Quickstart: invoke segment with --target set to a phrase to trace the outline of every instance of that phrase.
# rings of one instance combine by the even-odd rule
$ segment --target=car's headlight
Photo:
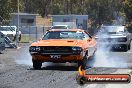
[[[33,52],[36,51],[36,47],[35,46],[31,46],[30,48],[29,46],[29,52]]]
[[[32,46],[29,48],[29,52],[39,52],[40,51],[40,47],[38,46]]]
[[[36,50],[37,52],[40,51],[40,47],[38,46],[36,46]]]
[[[125,38],[118,38],[118,42],[126,42],[127,40],[126,36]]]

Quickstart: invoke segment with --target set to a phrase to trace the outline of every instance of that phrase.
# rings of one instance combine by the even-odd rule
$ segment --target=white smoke
[[[21,49],[21,52],[16,55],[16,60],[14,61],[18,64],[27,65],[32,66],[32,58],[28,50],[28,48],[27,46],[25,50],[25,47]]]
[[[112,25],[124,25],[126,23],[125,14],[121,13],[114,11],[116,12],[113,12],[115,20],[113,21]]]
[[[107,45],[107,43],[110,43],[109,40],[105,40],[110,36],[107,32],[108,31],[104,32],[104,30],[102,34],[102,32],[100,32],[96,35],[98,35],[97,46],[98,44],[97,49],[97,50],[95,54],[95,58],[93,59],[95,59],[93,65],[93,67],[109,67],[122,68],[126,68],[127,66],[125,59],[126,58],[122,58],[117,55],[119,54],[113,54],[118,52],[113,52],[111,51],[112,47],[112,45],[110,44]],[[116,41],[112,40],[112,44],[113,43]]]
[[[102,47],[104,48],[101,47],[99,48],[98,48],[97,52],[95,54],[95,58],[93,67],[113,67],[118,68],[116,67],[121,68],[126,68],[127,66],[125,59],[126,58],[121,58],[118,56],[113,55],[110,53],[112,53],[109,48],[105,47],[106,48]]]

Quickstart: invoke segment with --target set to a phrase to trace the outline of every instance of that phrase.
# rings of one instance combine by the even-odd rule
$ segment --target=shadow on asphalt
[[[37,69],[39,70],[52,70],[65,71],[78,71],[78,66],[70,64],[71,65],[62,64],[56,63],[58,64],[54,63],[51,63],[45,66],[44,64],[41,68],[42,69]],[[94,63],[94,59],[91,59],[87,61],[86,69],[92,68]],[[36,70],[32,68],[31,68],[28,70]]]
[[[79,69],[75,66],[45,66],[47,67],[42,67],[42,70],[53,70],[66,71],[77,71]]]
[[[48,66],[44,67],[40,68],[42,69],[37,69],[38,70],[52,70],[65,71],[78,71],[78,67],[72,66]],[[36,70],[36,69],[30,68],[30,69],[27,70]]]
[[[120,49],[119,49],[112,49],[109,51],[114,52],[128,52]]]

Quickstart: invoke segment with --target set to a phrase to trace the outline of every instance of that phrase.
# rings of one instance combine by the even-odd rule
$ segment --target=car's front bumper
[[[79,61],[83,59],[83,56],[81,55],[51,55],[53,54],[49,55],[36,54],[32,54],[32,59],[35,60],[43,62],[57,62],[61,63],[66,62],[75,62]]]
[[[97,46],[97,47],[107,49],[113,49],[111,48],[117,49],[121,49],[125,47],[123,46],[128,46],[130,44],[128,43],[99,43]]]

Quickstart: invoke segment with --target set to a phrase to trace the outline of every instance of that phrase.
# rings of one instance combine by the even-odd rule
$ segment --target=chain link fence
[[[21,26],[19,30],[22,32],[20,33],[22,33],[20,42],[23,43],[27,43],[25,42],[29,43],[28,42],[38,41],[41,37],[42,39],[42,37],[44,34],[50,27],[38,26],[22,26],[22,28]]]

